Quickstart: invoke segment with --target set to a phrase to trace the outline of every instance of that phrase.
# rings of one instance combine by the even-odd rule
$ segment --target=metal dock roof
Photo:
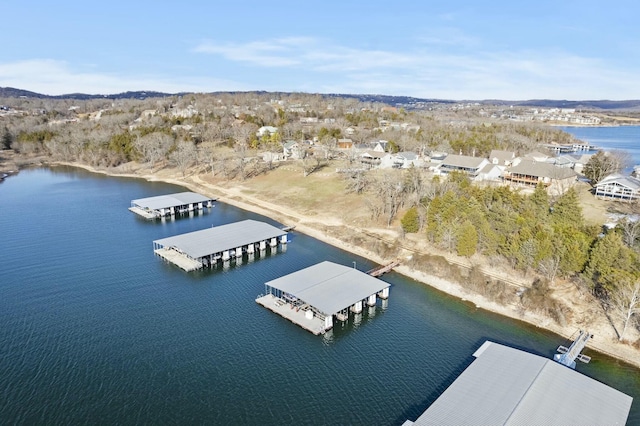
[[[390,286],[391,285],[356,269],[327,261],[312,266],[268,282],[264,285],[272,287],[293,295],[327,315],[332,315]]]
[[[495,425],[590,425],[625,425],[632,402],[632,397],[549,359],[496,343],[486,341],[473,355],[477,358],[454,382],[415,422],[407,421],[404,425],[455,425],[472,424]]]
[[[206,202],[212,199],[193,192],[181,192],[183,193],[178,193],[158,196],[132,200],[130,204],[145,208],[155,210],[202,202]]]
[[[202,257],[247,245],[287,234],[287,232],[269,224],[253,220],[245,220],[243,221],[178,235],[154,241],[155,244],[162,246],[166,248],[175,247],[192,258],[197,259]]]

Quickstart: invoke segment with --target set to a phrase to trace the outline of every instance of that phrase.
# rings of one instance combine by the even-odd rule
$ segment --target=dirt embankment
[[[502,265],[491,264],[484,258],[461,258],[435,249],[416,236],[404,236],[395,228],[372,228],[365,208],[348,197],[335,197],[335,173],[321,172],[303,179],[301,171],[295,167],[282,167],[273,173],[242,182],[224,181],[205,173],[195,173],[184,176],[172,169],[151,170],[135,163],[129,163],[113,169],[98,169],[78,163],[56,163],[77,167],[103,174],[141,178],[152,181],[163,181],[184,186],[194,191],[216,198],[225,203],[270,217],[287,226],[295,226],[296,230],[340,248],[382,264],[400,257],[404,263],[396,268],[399,273],[472,303],[480,308],[533,324],[569,338],[579,329],[585,329],[597,336],[588,344],[591,348],[640,367],[640,351],[632,346],[618,342],[615,332],[596,300],[587,292],[570,282],[556,281],[551,290],[555,299],[562,302],[569,314],[560,321],[542,313],[524,309],[514,295],[531,286],[534,277],[523,275]],[[482,294],[467,283],[471,280],[470,274],[482,274],[485,283],[496,284],[512,297],[498,297],[486,292]],[[639,331],[633,328],[627,337],[632,341],[640,339]]]

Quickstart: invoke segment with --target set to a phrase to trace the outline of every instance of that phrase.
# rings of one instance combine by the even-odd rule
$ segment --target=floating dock
[[[215,200],[193,192],[183,192],[179,193],[165,195],[132,200],[129,210],[147,219],[155,219],[160,217],[171,216],[193,212],[196,210],[202,210],[206,207],[211,208]]]
[[[564,425],[625,425],[634,398],[549,359],[487,340],[473,355],[475,359],[429,408],[415,421],[406,420],[403,426],[444,425]]]
[[[594,336],[586,331],[580,330],[578,336],[570,346],[569,348],[561,345],[557,349],[558,354],[554,355],[554,360],[573,369],[576,367],[576,359],[585,363],[589,363],[591,359],[590,357],[582,354],[581,352],[586,345],[586,343]]]
[[[219,261],[226,262],[235,259],[236,263],[242,262],[242,255],[253,256],[258,252],[266,251],[268,245],[272,251],[279,245],[287,244],[287,232],[269,224],[253,220],[246,220],[230,224],[219,226],[153,241],[154,253],[186,271],[191,271],[214,265]]]
[[[346,322],[350,312],[361,313],[364,305],[375,306],[377,298],[388,299],[390,284],[372,277],[366,273],[353,268],[326,261],[265,283],[265,295],[258,297],[256,302],[266,308],[288,319],[303,328],[317,335],[322,334],[333,327],[333,317]]]

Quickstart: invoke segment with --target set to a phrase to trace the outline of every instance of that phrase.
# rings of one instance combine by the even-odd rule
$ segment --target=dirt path
[[[293,226],[298,231],[337,247],[382,264],[393,260],[383,258],[365,248],[353,245],[327,234],[326,227],[342,227],[350,231],[366,234],[379,240],[398,244],[399,235],[394,230],[370,228],[364,229],[347,223],[340,217],[323,212],[312,216],[300,213],[294,209],[249,194],[250,189],[239,183],[216,184],[209,181],[205,175],[191,175],[183,179],[179,174],[165,170],[153,173],[140,168],[135,168],[116,170],[98,170],[82,164],[72,163],[59,163],[103,174],[141,178],[153,181],[162,181],[183,186],[231,205],[270,217],[287,226]],[[579,329],[586,329],[597,337],[589,342],[590,348],[640,367],[640,352],[629,345],[619,343],[612,328],[590,294],[583,293],[573,284],[560,282],[555,289],[554,297],[560,297],[574,310],[574,319],[564,328],[549,318],[530,312],[524,312],[520,306],[515,305],[507,306],[501,305],[467,289],[456,283],[437,276],[414,270],[405,265],[400,265],[396,271],[415,280],[474,304],[479,308],[490,311],[547,329],[568,339]],[[475,260],[462,258],[438,251],[418,240],[404,239],[400,243],[406,254],[417,253],[442,256],[450,263],[470,268]],[[480,266],[483,272],[489,276],[516,287],[528,287],[531,283],[531,279],[514,272],[495,269],[485,264]]]

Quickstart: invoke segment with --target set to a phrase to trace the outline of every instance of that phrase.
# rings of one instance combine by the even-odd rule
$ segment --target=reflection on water
[[[381,278],[392,285],[389,300],[382,300],[317,337],[255,303],[266,282],[326,260],[369,271],[376,264],[293,231],[289,245],[272,255],[268,251],[188,274],[154,256],[152,240],[247,219],[259,219],[279,227],[278,222],[220,203],[207,214],[156,221],[140,220],[127,210],[131,200],[185,190],[172,185],[106,177],[75,170],[39,170],[23,171],[0,185],[0,203],[12,209],[0,208],[1,255],[0,304],[0,372],[4,390],[0,418],[7,423],[37,424],[115,423],[256,424],[401,424],[407,419],[416,419],[472,360],[471,354],[487,339],[550,357],[563,339],[544,330],[488,313],[393,272]],[[640,374],[636,368],[588,351],[593,360],[578,370],[637,398],[640,394]],[[640,424],[640,411],[636,400],[628,424]]]

